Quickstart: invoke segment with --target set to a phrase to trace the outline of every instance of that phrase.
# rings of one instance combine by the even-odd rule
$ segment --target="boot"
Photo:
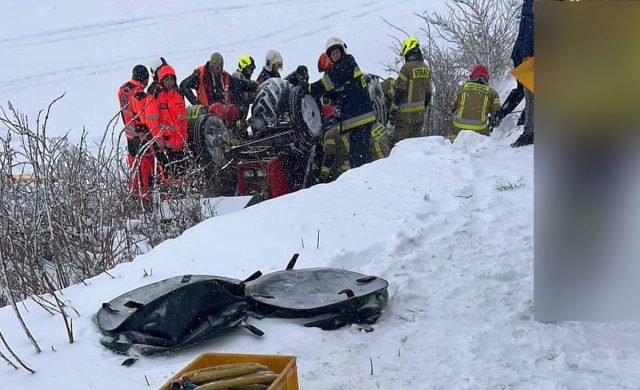
[[[518,147],[529,145],[534,143],[534,135],[533,133],[529,133],[523,132],[519,137],[511,146],[515,148]]]

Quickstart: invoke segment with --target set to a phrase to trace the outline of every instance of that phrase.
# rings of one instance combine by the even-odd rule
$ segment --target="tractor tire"
[[[212,164],[219,169],[228,163],[228,151],[231,145],[231,135],[229,130],[219,118],[211,114],[200,115],[194,124],[190,132],[190,145],[195,155],[205,167]]]
[[[323,134],[322,127],[322,119],[320,109],[317,101],[300,86],[296,86],[291,89],[289,95],[289,107],[292,124],[300,140],[308,146],[316,145],[320,141]]]
[[[256,98],[252,106],[251,113],[251,125],[253,130],[259,134],[264,134],[267,129],[276,127],[281,119],[282,113],[288,111],[288,104],[287,97],[290,84],[285,80],[277,78],[270,78],[261,84],[256,94]]]

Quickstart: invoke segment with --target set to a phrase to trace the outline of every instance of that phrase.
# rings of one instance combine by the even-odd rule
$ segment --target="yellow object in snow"
[[[532,93],[534,93],[534,57],[530,57],[524,61],[517,67],[511,71],[511,74],[526,88]]]

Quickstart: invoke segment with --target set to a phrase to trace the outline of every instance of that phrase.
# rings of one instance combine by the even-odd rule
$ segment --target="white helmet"
[[[161,58],[155,60],[151,63],[149,67],[152,74],[156,72],[161,66],[166,65],[168,64],[164,58],[165,57],[159,57]]]
[[[281,68],[283,64],[283,60],[281,55],[278,51],[274,50],[269,50],[271,51],[268,51],[265,57],[265,67],[268,71],[272,71],[273,69],[273,64],[279,63]]]
[[[346,45],[341,39],[334,37],[330,37],[332,38],[329,38],[326,44],[326,51],[335,46],[339,46],[342,47],[344,53],[344,48],[345,50],[347,46]],[[327,53],[328,55],[330,54],[328,53]]]

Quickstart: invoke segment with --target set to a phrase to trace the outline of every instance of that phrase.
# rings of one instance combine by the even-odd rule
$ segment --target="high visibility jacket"
[[[176,89],[166,90],[159,83],[156,95],[151,99],[146,112],[145,121],[149,128],[152,136],[156,139],[156,145],[161,148],[167,148],[174,151],[178,151],[184,148],[187,144],[188,135],[187,130],[187,125],[186,110],[183,96]],[[171,74],[175,75],[170,67],[163,67],[159,76],[159,80],[162,80],[166,75]]]
[[[318,96],[326,93],[331,92],[332,101],[339,107],[341,115],[341,132],[347,132],[357,127],[372,123],[376,120],[366,83],[362,76],[362,73],[353,56],[347,54],[343,54],[340,60],[318,81],[309,86],[310,93],[314,96]]]
[[[121,117],[125,127],[125,134],[128,139],[141,138],[144,134],[141,133],[141,126],[144,121],[144,115],[143,111],[145,107],[146,97],[145,88],[143,84],[133,79],[121,85],[118,91],[118,97],[121,113]]]
[[[402,68],[394,85],[394,95],[399,96],[399,101],[395,102],[399,109],[399,115],[415,122],[422,121],[423,116],[430,99],[431,93],[431,78],[430,70],[423,60],[408,60]]]
[[[454,115],[453,122],[454,127],[460,130],[470,130],[482,132],[487,130],[488,126],[488,115],[495,115],[500,107],[500,100],[498,95],[490,86],[472,81],[467,81],[460,90],[457,95],[453,108]]]
[[[231,78],[230,74],[223,70],[217,77],[210,72],[209,61],[206,64],[195,69],[194,72],[180,83],[180,91],[188,100],[193,105],[198,104],[208,106],[216,102],[220,102],[226,104],[231,104],[232,100],[231,93]],[[197,97],[193,94],[192,89],[197,90]]]

